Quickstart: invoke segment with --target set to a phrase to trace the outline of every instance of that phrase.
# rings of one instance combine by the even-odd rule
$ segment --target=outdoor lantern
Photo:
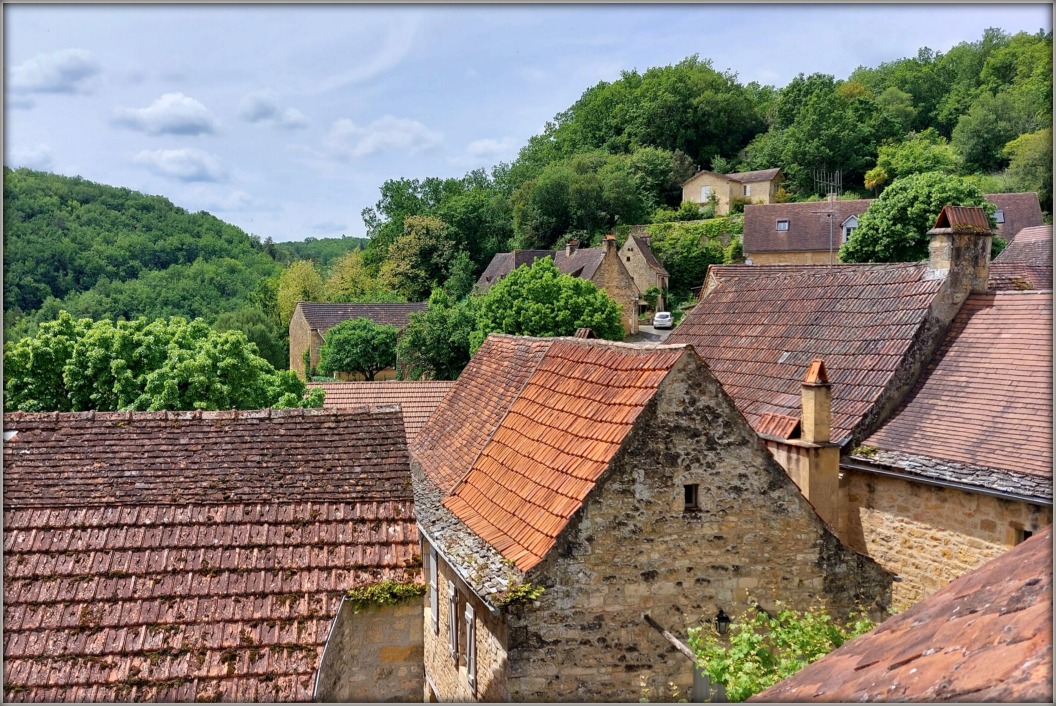
[[[716,629],[719,634],[727,634],[731,620],[724,612],[721,608],[720,608],[715,619],[715,625]]]

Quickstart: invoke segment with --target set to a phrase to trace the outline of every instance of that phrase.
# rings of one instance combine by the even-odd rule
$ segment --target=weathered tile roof
[[[1039,199],[1036,192],[986,194],[985,198],[1004,212],[1004,223],[997,223],[998,235],[1012,244],[1022,229],[1043,224],[1043,219]]]
[[[326,393],[324,408],[352,409],[367,406],[377,406],[400,405],[408,441],[412,440],[452,387],[454,381],[376,381],[372,382],[343,382],[309,383],[308,387],[321,387]]]
[[[1050,224],[1023,228],[1016,236],[1015,242],[1019,243],[1036,242],[1051,242],[1053,239],[1053,226]]]
[[[572,252],[571,256],[567,255],[565,250],[558,250],[554,257],[554,264],[560,272],[584,279],[591,279],[594,275],[604,259],[605,251],[603,246],[595,248],[578,248]]]
[[[466,475],[443,501],[443,505],[523,572],[540,562],[607,467],[635,420],[672,367],[685,352],[681,347],[638,349],[575,339],[554,340]]]
[[[454,386],[410,445],[411,452],[433,484],[446,492],[467,472],[498,426],[551,344],[551,340],[493,334],[488,337],[463,371]]]
[[[522,250],[496,254],[477,282],[477,286],[480,291],[486,291],[500,280],[522,265],[529,265],[544,257],[551,257],[556,267],[560,272],[585,279],[592,279],[604,258],[605,251],[603,247],[595,248],[576,248],[569,257],[564,250]]]
[[[743,250],[749,258],[752,253],[796,251],[827,251],[830,246],[830,221],[827,212],[832,211],[832,245],[834,253],[838,251],[842,240],[842,224],[852,216],[859,216],[867,210],[872,200],[862,199],[858,200],[838,200],[831,205],[825,201],[813,202],[746,205],[744,211],[744,230],[742,238]],[[777,220],[788,220],[788,231],[777,231]]]
[[[865,418],[901,364],[925,321],[942,279],[924,279],[926,264],[907,264],[822,266],[785,269],[751,266],[727,269],[726,278],[688,314],[666,342],[693,345],[753,427],[757,429],[762,415],[768,412],[794,417],[800,416],[800,384],[811,359],[824,359],[833,386],[832,439],[844,444]]]
[[[846,644],[787,679],[749,699],[754,702],[832,702],[855,703],[865,701],[942,702],[1052,702],[1053,657],[1052,646],[1052,525],[1036,536],[956,580],[908,610],[885,621],[874,630]]]
[[[636,245],[650,267],[659,273],[666,276],[669,274],[656,257],[651,248],[650,239],[648,235],[645,236],[631,235]]]
[[[966,470],[976,468],[1032,474],[1043,477],[1051,486],[1053,459],[1052,439],[1053,417],[1052,290],[1044,291],[1001,292],[969,296],[956,317],[942,345],[903,404],[864,444],[881,450],[963,464]],[[991,476],[980,477],[976,482],[1001,482]]]
[[[1053,261],[1052,225],[1024,228],[1017,236],[1014,242],[1010,244],[995,258],[994,263],[1022,263],[1051,269]]]
[[[1007,262],[993,261],[990,266],[988,286],[991,291],[1011,290],[1016,291],[1053,289],[1053,271],[1051,263],[1047,265],[1038,265],[1020,262]]]
[[[408,324],[410,314],[427,310],[428,302],[406,303],[369,303],[365,304],[345,303],[320,303],[300,302],[296,305],[301,309],[310,328],[324,331],[344,321],[359,318],[366,318],[379,325],[390,325],[401,329]]]
[[[5,429],[19,433],[4,445],[4,701],[94,702],[219,700],[276,702],[310,700],[319,659],[344,590],[384,578],[406,579],[419,571],[408,566],[417,551],[417,533],[399,411],[388,410],[200,413],[67,414],[5,415]],[[403,479],[392,476],[397,465]]]
[[[725,174],[724,176],[728,179],[743,183],[751,183],[763,181],[770,181],[780,173],[781,168],[771,168],[771,169]]]

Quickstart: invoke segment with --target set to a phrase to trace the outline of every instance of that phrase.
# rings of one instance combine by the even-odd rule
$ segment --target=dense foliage
[[[535,261],[531,266],[519,267],[492,287],[480,298],[475,307],[477,323],[471,338],[471,348],[474,352],[492,332],[539,337],[572,336],[579,327],[591,328],[596,337],[612,340],[623,340],[623,333],[618,306],[605,292],[597,288],[592,282],[560,273],[549,256]]]
[[[39,411],[236,409],[257,409],[271,407],[321,406],[323,397],[314,390],[306,398],[306,388],[293,371],[275,370],[240,331],[216,331],[200,319],[189,321],[180,317],[152,320],[141,318],[129,321],[77,319],[63,311],[55,320],[42,323],[35,334],[4,345],[4,410]]]
[[[990,218],[992,228],[996,228],[994,217],[995,206],[986,199],[978,188],[961,178],[936,172],[925,172],[894,181],[859,219],[858,224],[850,239],[840,249],[840,259],[844,262],[909,262],[927,259],[930,238],[927,233],[933,225],[943,207],[950,204],[982,207]]]
[[[347,253],[358,250],[362,250],[368,244],[368,239],[344,235],[338,238],[323,238],[307,237],[302,241],[294,241],[274,243],[269,239],[264,239],[265,248],[279,261],[287,264],[299,260],[310,260],[325,268],[329,267],[332,263]]]
[[[324,375],[332,376],[338,373],[361,374],[367,381],[373,381],[376,374],[385,369],[395,367],[396,361],[397,328],[390,326],[377,324],[365,318],[358,318],[344,321],[329,329],[320,351],[320,370]]]
[[[397,357],[408,379],[455,380],[470,360],[470,336],[476,325],[476,318],[472,309],[474,300],[456,301],[443,289],[437,289],[431,294],[427,311],[411,314],[409,324],[402,332],[397,345]]]
[[[736,217],[725,217],[699,221],[652,224],[649,228],[651,246],[658,259],[669,273],[669,293],[674,301],[684,301],[689,298],[692,289],[700,286],[703,282],[709,265],[726,262],[725,248],[733,236],[743,234],[743,219]]]
[[[712,627],[688,628],[688,645],[697,654],[698,666],[713,684],[725,686],[727,701],[740,702],[788,677],[851,639],[872,629],[875,625],[865,616],[853,615],[846,625],[836,621],[821,608],[796,611],[779,604],[776,614],[771,614],[758,607],[752,608],[733,620],[726,635],[719,635]]]

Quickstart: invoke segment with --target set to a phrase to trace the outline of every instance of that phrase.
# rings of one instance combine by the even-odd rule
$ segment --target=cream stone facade
[[[656,305],[656,311],[664,311],[665,302],[663,294],[667,290],[669,276],[650,249],[647,255],[642,248],[650,248],[648,237],[629,235],[619,251],[619,256],[637,288],[641,294],[652,288],[660,289],[661,293]]]
[[[606,292],[617,304],[620,309],[620,316],[625,336],[638,333],[638,313],[640,298],[640,292],[630,272],[621,260],[614,238],[605,238],[601,245],[605,253],[603,260],[591,279],[593,283]]]
[[[306,319],[301,308],[296,307],[292,316],[289,331],[290,369],[295,371],[304,379],[307,375],[304,363],[304,351],[309,351],[311,368],[317,368],[320,361],[320,349],[323,342],[323,338],[318,329],[312,328]]]
[[[829,250],[807,251],[765,252],[746,254],[746,264],[755,265],[795,265],[799,264],[812,265],[823,265],[832,262],[839,262],[838,249],[830,254]]]
[[[706,204],[714,201],[716,217],[730,214],[732,199],[743,198],[754,204],[769,204],[775,202],[783,177],[779,170],[766,170],[755,172],[725,175],[703,169],[683,184],[683,202]]]

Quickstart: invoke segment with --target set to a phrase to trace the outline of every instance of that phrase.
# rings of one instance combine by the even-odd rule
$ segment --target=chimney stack
[[[611,234],[606,234],[603,241],[605,250],[607,252],[615,250],[616,244],[616,240],[615,235]]]
[[[579,245],[579,240],[569,240],[566,244],[566,257],[571,257],[574,252],[575,252]]]
[[[946,205],[941,211],[934,226],[928,233],[930,237],[929,252],[929,275],[934,278],[945,277],[950,295],[962,301],[970,293],[985,293],[988,288],[991,243],[994,233],[983,208]]]
[[[831,388],[824,363],[820,358],[811,361],[801,388],[802,415],[801,420],[801,437],[803,441],[818,444],[830,443],[831,425],[831,409],[832,403]]]

